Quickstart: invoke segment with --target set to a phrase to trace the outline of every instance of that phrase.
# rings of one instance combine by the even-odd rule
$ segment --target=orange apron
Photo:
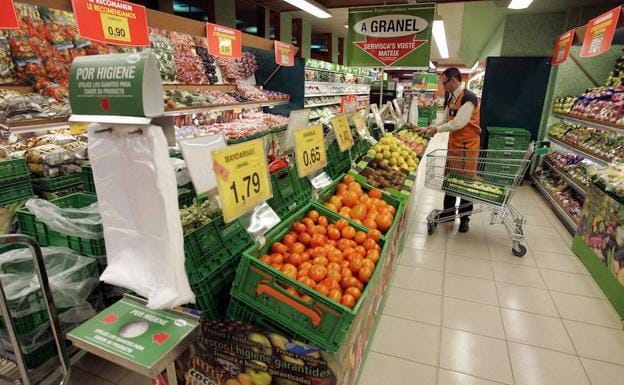
[[[477,105],[473,112],[469,122],[464,128],[449,133],[448,148],[448,156],[446,166],[446,174],[457,174],[466,176],[475,177],[477,169],[477,158],[479,157],[481,128],[480,127],[480,106]],[[464,95],[464,90],[453,104],[449,106],[448,121],[453,120],[457,112],[461,106]],[[460,151],[452,151],[454,150],[462,150]]]

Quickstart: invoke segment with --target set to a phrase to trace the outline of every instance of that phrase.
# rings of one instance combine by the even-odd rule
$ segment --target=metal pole
[[[379,102],[379,107],[381,110],[383,103],[383,95],[384,77],[384,69],[382,66],[381,71],[380,89]]]

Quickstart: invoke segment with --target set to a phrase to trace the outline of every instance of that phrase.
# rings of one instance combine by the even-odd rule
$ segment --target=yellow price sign
[[[326,166],[327,160],[322,125],[319,124],[300,129],[294,132],[295,157],[297,166],[298,176],[304,177]]]
[[[100,13],[101,22],[104,36],[107,39],[125,42],[131,42],[131,37],[128,19],[124,17],[116,16],[104,13]]]
[[[233,145],[212,152],[213,166],[217,181],[217,186],[221,201],[224,220],[227,224],[236,219],[249,211],[254,207],[271,198],[271,186],[264,147],[262,138],[251,141]]]
[[[89,123],[70,123],[70,134],[73,135],[80,135],[86,133],[89,125]]]
[[[219,53],[223,55],[227,55],[231,56],[232,54],[232,39],[228,37],[219,37],[218,42],[219,40],[219,47],[218,45]]]
[[[338,143],[340,151],[343,152],[349,149],[354,145],[354,141],[347,118],[344,114],[343,114],[336,117],[331,120],[335,133]]]
[[[360,137],[366,137],[370,136],[370,133],[366,124],[363,118],[360,114],[356,112],[352,116],[352,120]]]

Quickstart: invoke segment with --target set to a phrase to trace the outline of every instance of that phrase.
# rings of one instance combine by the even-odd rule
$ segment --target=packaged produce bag
[[[148,299],[148,308],[163,309],[195,302],[185,271],[182,228],[179,216],[178,197],[176,178],[168,153],[167,141],[159,126],[138,127],[116,127],[109,131],[107,126],[95,124],[89,128],[89,153],[104,231],[108,265],[100,278],[105,282],[128,289]]]

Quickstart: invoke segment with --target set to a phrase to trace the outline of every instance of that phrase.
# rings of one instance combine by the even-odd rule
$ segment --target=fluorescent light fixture
[[[346,23],[344,26],[345,29],[348,29],[349,27]]]
[[[529,7],[532,4],[533,0],[511,0],[510,4],[508,6],[509,9],[525,9]]]
[[[478,59],[472,67],[471,70],[473,72],[477,70],[479,65],[479,62]]]
[[[429,61],[429,68],[433,69],[437,68],[436,67],[432,61]]]
[[[448,59],[449,55],[446,37],[444,23],[443,19],[440,16],[436,15],[433,22],[432,33],[440,54],[442,59]]]
[[[319,4],[312,0],[283,0],[286,2],[314,16],[318,18],[331,18],[332,14],[323,6]]]

